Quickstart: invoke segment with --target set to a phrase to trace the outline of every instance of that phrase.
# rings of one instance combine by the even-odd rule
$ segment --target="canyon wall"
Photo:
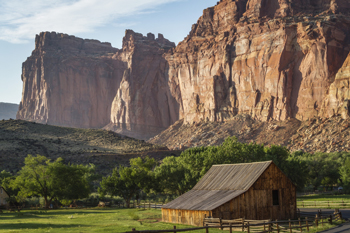
[[[283,120],[290,118],[305,120],[314,116],[328,117],[343,111],[349,85],[343,83],[349,81],[348,70],[348,63],[344,62],[349,53],[350,47],[350,39],[349,34],[350,20],[349,15],[350,5],[349,1],[313,0],[308,1],[260,0],[222,0],[214,7],[206,9],[185,40],[180,43],[173,52],[166,55],[169,65],[170,88],[173,94],[180,104],[180,117],[187,123],[199,122],[203,120],[214,121],[221,121],[231,118],[239,113],[248,114],[255,119],[265,121],[270,119]]]
[[[32,54],[23,64],[22,78],[23,84],[22,100],[17,115],[17,119],[21,119],[62,126],[85,128],[100,128],[105,127],[121,133],[143,139],[159,133],[177,120],[178,110],[178,105],[172,98],[169,91],[165,88],[167,81],[166,63],[161,55],[175,46],[160,34],[156,40],[152,33],[146,37],[127,29],[121,50],[114,48],[108,43],[104,43],[94,40],[85,40],[64,34],[44,32],[37,36],[35,49]]]
[[[215,6],[204,10],[197,23],[193,25],[189,35],[176,46],[159,34],[157,40],[153,34],[143,35],[127,30],[123,42],[123,48],[119,50],[106,43],[90,40],[85,40],[57,33],[41,33],[36,39],[36,47],[32,54],[23,65],[23,94],[17,118],[51,124],[78,127],[106,128],[120,133],[139,138],[146,139],[159,133],[179,119],[183,119],[184,124],[206,121],[225,121],[239,114],[248,114],[252,119],[260,121],[298,119],[303,121],[316,116],[328,118],[337,114],[348,119],[350,104],[349,76],[350,72],[350,2],[346,0],[222,0]]]

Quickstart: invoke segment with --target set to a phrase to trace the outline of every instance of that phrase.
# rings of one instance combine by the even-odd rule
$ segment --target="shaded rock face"
[[[145,135],[154,135],[160,132],[177,120],[178,110],[177,104],[172,98],[169,91],[164,87],[167,83],[167,66],[162,54],[176,45],[167,40],[160,34],[156,40],[152,33],[145,37],[127,29],[123,44],[123,50],[114,49],[109,43],[104,43],[94,40],[86,40],[58,33],[42,33],[36,37],[36,47],[31,56],[23,64],[22,78],[23,82],[23,92],[17,118],[56,125],[85,128],[101,128],[109,124],[109,128],[128,134],[128,130],[133,132],[132,136],[143,139]]]
[[[112,59],[112,55],[119,51],[108,44],[93,40],[85,40],[63,34],[45,32],[36,37],[36,47],[31,56],[23,63],[22,74],[23,88],[22,99],[17,115],[17,119],[28,120],[62,126],[67,126],[85,128],[97,128],[105,126],[109,121],[110,107],[116,92],[110,88],[118,86],[122,79],[123,71],[126,67],[123,61]]]
[[[265,121],[270,119],[283,120],[290,118],[305,120],[314,116],[329,116],[333,110],[340,113],[345,98],[334,93],[329,95],[330,87],[335,80],[341,79],[347,71],[348,63],[343,64],[349,53],[350,47],[349,27],[350,23],[349,13],[350,3],[342,0],[334,1],[311,1],[257,0],[222,0],[214,7],[204,10],[203,15],[193,27],[188,37],[176,47],[174,51],[165,56],[169,63],[169,78],[171,91],[180,104],[180,117],[187,123],[199,122],[203,120],[220,121],[231,118],[239,113],[252,115],[253,119]],[[333,89],[345,91],[349,87],[343,84],[333,84]],[[348,75],[345,79],[350,80]]]
[[[148,34],[146,38],[140,34],[127,30],[123,42],[123,50],[116,55],[127,64],[127,69],[125,69],[122,80],[118,88],[116,88],[116,94],[112,103],[111,118],[111,122],[106,128],[128,136],[139,138],[141,133],[142,138],[149,138],[163,131],[177,120],[179,112],[178,108],[178,104],[167,87],[168,85],[168,66],[163,54],[170,49],[174,48],[175,44],[164,39],[163,35],[159,34],[156,40],[153,34]]]

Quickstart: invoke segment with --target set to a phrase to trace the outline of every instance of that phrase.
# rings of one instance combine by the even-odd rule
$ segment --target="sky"
[[[115,48],[121,48],[122,40],[126,29],[130,29],[145,35],[150,32],[155,34],[162,33],[164,37],[177,44],[185,38],[190,31],[192,24],[196,23],[199,17],[203,14],[203,10],[216,4],[218,0],[94,0],[0,0],[0,102],[19,103],[21,99],[22,91],[21,70],[22,64],[31,54],[34,47],[35,35],[43,31],[53,31],[72,35],[86,39],[96,39],[102,42],[110,42]]]

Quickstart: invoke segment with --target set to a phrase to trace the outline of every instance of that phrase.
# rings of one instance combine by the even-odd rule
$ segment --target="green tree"
[[[56,199],[76,199],[86,197],[90,194],[90,187],[86,178],[86,174],[90,171],[86,167],[79,165],[67,165],[63,164],[63,160],[59,157],[56,161],[52,162],[46,157],[38,155],[36,157],[29,155],[25,159],[25,164],[19,172],[17,178],[12,182],[12,187],[19,189],[18,196],[19,199],[32,196],[40,196],[44,198],[45,202],[45,207],[48,208],[52,201]]]
[[[100,195],[103,197],[107,194],[111,196],[119,196],[123,198],[126,203],[127,207],[130,207],[130,202],[132,198],[138,199],[142,190],[148,193],[154,186],[154,176],[152,170],[156,165],[156,161],[147,157],[146,159],[139,158],[131,159],[130,162],[131,167],[126,167],[122,166],[114,169],[112,175],[107,177],[103,177],[98,190]]]

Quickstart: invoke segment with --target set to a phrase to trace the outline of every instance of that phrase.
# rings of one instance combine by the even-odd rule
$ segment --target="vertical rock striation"
[[[178,119],[178,104],[171,94],[168,88],[168,66],[166,61],[163,56],[165,52],[175,47],[175,44],[164,38],[162,34],[159,34],[157,40],[151,32],[145,37],[140,34],[127,29],[123,42],[123,50],[116,55],[127,64],[127,68],[125,69],[121,83],[116,89],[116,94],[112,103],[111,122],[106,128],[122,134],[138,138],[150,138],[164,130],[172,124]]]
[[[197,23],[193,25],[188,36],[176,46],[167,40],[160,34],[157,39],[150,33],[146,37],[127,29],[121,50],[115,49],[109,44],[91,40],[85,40],[57,33],[41,33],[36,39],[36,47],[32,54],[23,65],[23,96],[17,118],[64,126],[99,128],[103,127],[131,136],[144,139],[156,135],[179,119],[186,123],[205,121],[224,121],[238,114],[246,114],[259,121],[295,119],[305,120],[315,116],[328,117],[339,114],[344,118],[349,118],[350,96],[349,84],[350,64],[350,2],[346,0],[220,0],[216,6],[204,10]]]
[[[111,129],[137,138],[146,139],[159,133],[177,120],[178,112],[178,105],[171,95],[167,88],[167,64],[162,56],[164,52],[176,46],[160,34],[156,40],[151,33],[146,37],[127,29],[121,50],[114,48],[108,43],[104,43],[94,40],[85,40],[64,34],[45,32],[36,37],[36,47],[31,56],[23,64],[22,78],[23,82],[23,92],[17,118],[56,125],[85,128],[101,128],[106,126]]]
[[[214,7],[206,9],[185,40],[180,43],[173,52],[168,54],[170,88],[173,94],[180,104],[180,118],[184,118],[185,123],[199,122],[203,120],[216,121],[222,121],[240,113],[250,114],[254,119],[265,121],[270,119],[283,120],[290,118],[296,118],[302,120],[315,116],[328,116],[322,106],[327,106],[324,102],[327,98],[330,86],[334,81],[337,74],[349,53],[350,38],[349,34],[350,20],[349,16],[350,2],[343,0],[315,0],[305,1],[265,0],[222,0]],[[336,108],[343,105],[342,100],[337,97],[331,97],[333,103],[327,107]]]

